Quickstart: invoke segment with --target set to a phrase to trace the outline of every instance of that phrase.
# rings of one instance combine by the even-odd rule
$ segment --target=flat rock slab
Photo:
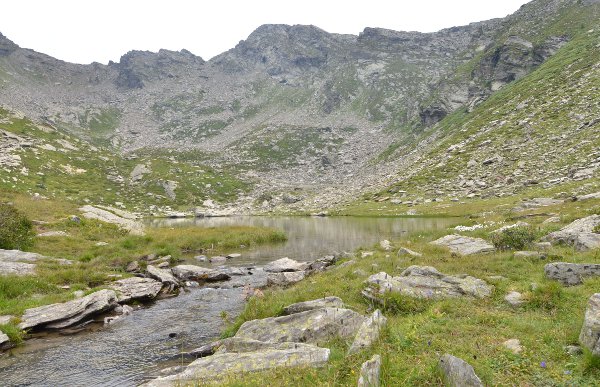
[[[451,251],[460,255],[468,255],[486,253],[495,251],[495,247],[483,239],[463,236],[455,234],[450,234],[430,243],[434,245],[447,247]]]
[[[172,288],[179,287],[179,282],[173,275],[171,269],[163,269],[156,267],[152,265],[148,265],[146,269],[149,276],[155,279]]]
[[[358,387],[378,387],[380,384],[380,379],[381,359],[380,355],[374,355],[371,359],[363,363],[361,367],[360,376],[358,382]]]
[[[359,329],[351,346],[347,354],[354,354],[372,346],[374,342],[378,339],[381,331],[386,324],[387,320],[378,309],[374,313],[365,320]]]
[[[199,266],[193,265],[178,265],[172,269],[173,274],[180,280],[189,281],[207,281],[211,282],[228,280],[232,277],[225,272],[213,269],[204,268]]]
[[[137,300],[149,300],[155,298],[161,290],[163,286],[162,282],[149,278],[132,277],[116,281],[109,286],[109,287],[117,293],[118,302],[125,303]]]
[[[306,275],[304,271],[300,271],[296,272],[287,272],[269,273],[267,277],[267,286],[279,286],[284,287],[292,285],[305,279]]]
[[[324,298],[292,304],[284,308],[284,313],[288,315],[292,314],[299,313],[311,310],[323,308],[343,308],[344,306],[343,301],[339,297],[331,296]]]
[[[6,262],[0,261],[0,275],[15,275],[19,276],[30,275],[35,275],[36,265],[31,263],[13,262]]]
[[[545,265],[544,269],[546,277],[560,282],[566,286],[575,286],[583,283],[584,278],[589,277],[600,276],[600,264],[580,264],[560,262],[554,262]]]
[[[600,356],[600,293],[596,293],[590,297],[585,314],[584,322],[579,337],[581,344],[591,350],[594,355]]]
[[[101,208],[89,205],[79,208],[85,218],[99,220],[108,223],[114,224],[134,235],[145,235],[143,224],[135,220],[136,217],[132,214],[127,213],[123,211],[115,209],[111,209],[107,207]]]
[[[60,259],[48,257],[35,253],[19,251],[19,250],[0,250],[0,275],[35,275],[35,271],[36,265],[33,263],[43,260],[52,262],[56,262],[62,265],[68,265],[72,264],[72,261],[64,259]]]
[[[264,266],[264,270],[267,272],[277,273],[280,272],[289,272],[304,271],[308,267],[308,263],[302,263],[286,257],[287,258],[282,258],[278,260],[271,262]]]
[[[368,286],[362,294],[371,299],[378,300],[387,292],[394,292],[416,298],[431,299],[454,298],[458,297],[479,298],[489,297],[493,290],[493,286],[489,285],[484,281],[467,275],[452,276],[441,273],[432,267],[424,266],[410,266],[399,276],[393,277],[384,272],[379,273],[371,276],[366,281]]]
[[[593,215],[588,217],[579,219],[562,228],[558,231],[548,234],[544,239],[555,244],[566,244],[574,246],[578,251],[584,251],[597,248],[600,248],[600,234],[594,233],[594,229],[600,225],[600,215]]]
[[[321,348],[311,345],[295,343],[282,343],[269,346],[258,351],[248,352],[218,353],[208,357],[198,359],[193,362],[182,372],[176,375],[156,379],[144,385],[148,387],[169,386],[184,384],[188,381],[217,380],[224,377],[242,373],[264,371],[277,368],[304,367],[320,367],[326,364],[329,359],[330,349]]]
[[[235,337],[275,343],[288,342],[296,342],[316,344],[326,342],[336,337],[347,338],[354,336],[364,321],[364,317],[352,310],[339,308],[322,308],[280,317],[275,317],[245,322],[238,331]]]
[[[36,262],[43,259],[47,259],[48,257],[35,253],[19,251],[20,250],[0,250],[0,262]]]
[[[461,359],[445,353],[440,359],[439,364],[445,378],[447,385],[453,387],[484,387],[483,383],[475,373],[473,367]]]
[[[115,291],[105,289],[75,300],[63,303],[52,304],[26,310],[19,325],[20,329],[40,328],[59,329],[68,327],[82,321],[86,318],[93,315],[111,310],[117,306],[117,295]]]

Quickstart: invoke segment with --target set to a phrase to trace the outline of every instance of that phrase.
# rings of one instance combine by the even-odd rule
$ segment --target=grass
[[[580,356],[567,355],[563,346],[577,344],[588,297],[600,288],[600,278],[587,279],[582,286],[565,287],[544,277],[544,266],[549,260],[514,258],[512,249],[489,254],[459,257],[428,242],[452,231],[414,233],[401,245],[422,253],[423,257],[401,257],[376,249],[373,257],[363,258],[357,253],[353,263],[313,276],[287,290],[268,289],[262,298],[253,297],[239,318],[223,333],[224,337],[232,336],[244,321],[281,315],[285,306],[297,302],[335,295],[341,297],[349,308],[365,314],[381,307],[388,320],[388,325],[373,348],[349,357],[343,356],[351,342],[331,342],[332,357],[326,367],[319,369],[284,369],[229,378],[220,385],[233,386],[284,385],[351,385],[356,383],[361,363],[377,353],[383,357],[382,385],[438,385],[442,383],[437,364],[440,354],[450,353],[469,362],[486,385],[598,385],[600,370],[598,359],[586,353]],[[384,271],[395,276],[410,265],[430,265],[447,274],[465,273],[486,280],[494,286],[492,297],[482,300],[452,299],[436,301],[415,300],[395,295],[387,296],[382,305],[375,305],[361,296],[366,273],[371,274]],[[510,222],[513,213],[508,209],[496,208],[484,214],[474,214],[477,223],[489,225],[483,229],[462,234],[490,238],[494,229]],[[598,210],[599,202],[590,201],[585,203],[568,203],[544,210],[560,212],[564,222],[553,227],[558,228],[575,218],[588,215]],[[578,252],[567,246],[555,246],[547,253],[554,260],[600,263],[600,251]],[[527,303],[519,308],[510,307],[503,299],[510,290],[523,293]],[[518,338],[525,350],[517,356],[502,347],[504,340]],[[544,216],[527,218],[535,230],[544,230]],[[506,279],[490,279],[491,276],[501,276]],[[457,204],[456,213],[465,208]]]

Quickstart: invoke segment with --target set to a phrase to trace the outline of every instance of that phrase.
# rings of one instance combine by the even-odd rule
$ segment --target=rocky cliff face
[[[264,189],[288,190],[300,187],[349,186],[363,189],[386,170],[383,159],[407,157],[422,132],[459,109],[472,110],[494,92],[527,75],[554,54],[584,27],[592,25],[599,15],[597,1],[557,0],[534,0],[509,17],[447,29],[434,33],[401,32],[367,27],[359,36],[332,34],[313,26],[266,25],[260,27],[234,48],[207,62],[187,51],[129,52],[118,63],[81,65],[70,64],[20,47],[0,35],[0,104],[18,110],[51,126],[102,146],[128,152],[149,148],[165,148],[179,151],[190,150],[217,167],[227,167],[269,184]]]

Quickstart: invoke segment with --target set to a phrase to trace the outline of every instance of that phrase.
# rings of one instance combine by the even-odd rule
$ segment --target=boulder
[[[18,262],[6,262],[0,261],[0,275],[15,275],[19,276],[30,275],[35,275],[35,270],[36,266],[35,264]]]
[[[404,247],[400,247],[397,253],[398,256],[409,255],[409,256],[418,257],[422,257],[422,254],[409,249]]]
[[[381,329],[387,324],[387,320],[378,309],[372,315],[365,319],[365,320],[360,327],[350,348],[347,354],[353,354],[370,347],[379,337]]]
[[[0,349],[10,346],[10,340],[8,336],[4,333],[0,331]]]
[[[325,270],[334,264],[337,260],[336,256],[330,255],[318,259],[308,264],[305,270],[307,274],[311,274],[317,272],[321,272]]]
[[[390,241],[388,240],[383,240],[381,241],[380,242],[380,248],[385,251],[389,251],[392,249],[392,245]]]
[[[368,285],[363,294],[368,298],[378,301],[382,295],[388,292],[396,292],[411,297],[429,299],[452,298],[457,297],[480,298],[490,297],[494,286],[488,285],[485,281],[467,275],[451,276],[441,273],[432,267],[424,266],[410,266],[399,276],[393,277],[384,272],[379,273],[371,276],[366,281]]]
[[[226,273],[221,271],[205,268],[199,266],[191,265],[178,265],[172,269],[173,274],[180,280],[189,281],[207,281],[211,282],[228,280],[232,277]]]
[[[113,209],[109,207],[101,208],[89,205],[79,208],[85,218],[99,220],[108,223],[114,224],[134,235],[145,235],[143,224],[137,221],[134,215],[118,209]]]
[[[275,261],[271,262],[264,266],[264,271],[269,272],[275,273],[284,272],[289,272],[304,271],[308,267],[308,263],[302,263],[285,257]]]
[[[600,264],[581,264],[558,262],[554,262],[545,265],[544,269],[546,277],[560,282],[566,286],[573,286],[581,284],[584,278],[589,277],[600,276]]]
[[[593,355],[600,356],[600,293],[596,293],[591,296],[588,302],[583,325],[580,333],[579,340],[583,346],[589,349]]]
[[[369,360],[363,363],[361,367],[360,376],[358,382],[358,387],[379,387],[380,383],[380,379],[381,359],[380,355],[376,354]]]
[[[600,192],[595,192],[597,193],[593,193],[585,195],[584,195],[577,197],[578,202],[579,201],[583,201],[596,199],[600,199]]]
[[[364,317],[352,310],[339,308],[322,308],[285,316],[248,321],[241,326],[235,337],[274,343],[289,342],[296,342],[316,344],[326,342],[336,337],[347,338],[354,336],[364,321]]]
[[[515,354],[517,354],[521,353],[523,349],[521,345],[520,340],[516,339],[510,339],[502,343],[505,348]]]
[[[63,303],[52,304],[26,310],[19,325],[20,329],[40,328],[59,329],[68,327],[77,323],[91,316],[111,310],[117,306],[117,293],[113,290],[104,289],[91,294],[82,298]]]
[[[451,251],[460,255],[470,255],[491,252],[495,251],[495,247],[483,239],[477,238],[467,237],[455,234],[450,234],[430,243],[434,245],[447,247]]]
[[[159,281],[168,286],[171,290],[180,286],[179,282],[173,275],[171,269],[163,269],[156,267],[152,265],[148,265],[146,270],[149,276]]]
[[[445,378],[447,385],[453,387],[483,387],[484,385],[474,371],[473,367],[461,359],[445,353],[440,359],[439,364]]]
[[[178,385],[187,381],[193,382],[219,379],[234,374],[263,371],[279,368],[302,367],[319,367],[325,365],[329,359],[330,349],[320,348],[312,345],[297,343],[282,343],[276,344],[272,343],[258,351],[246,352],[231,352],[217,353],[211,356],[198,359],[193,362],[181,373],[171,376],[158,378],[143,385],[149,387]]]
[[[559,243],[573,245],[578,251],[583,251],[598,248],[600,248],[600,234],[594,233],[595,228],[600,225],[600,215],[593,215],[588,217],[579,219],[562,228],[558,231],[548,234],[544,239],[555,244]]]
[[[323,308],[343,308],[344,305],[342,300],[338,297],[331,296],[324,298],[292,304],[284,308],[284,313],[288,315],[292,314],[299,313],[311,310]]]
[[[537,251],[516,251],[514,254],[514,258],[521,258],[530,259],[528,258],[537,259],[541,259],[545,257],[545,254],[543,254]]]
[[[209,259],[210,264],[211,263],[216,264],[221,264],[226,262],[227,260],[227,258],[223,256],[214,256]]]
[[[116,281],[109,286],[109,287],[117,293],[118,302],[124,303],[136,300],[149,300],[155,298],[161,290],[163,285],[162,283],[150,278],[132,277]]]
[[[47,257],[35,253],[25,252],[17,250],[4,250],[0,249],[0,275],[35,275],[35,269],[36,267],[35,262],[42,260],[52,261],[64,265],[72,264],[72,261],[64,259],[59,259]]]
[[[140,266],[138,261],[133,261],[127,264],[126,271],[129,272],[136,272],[140,270]]]
[[[520,306],[521,305],[525,302],[521,293],[515,291],[511,291],[505,296],[504,300],[509,304],[514,307]]]
[[[234,259],[242,257],[240,253],[231,253],[226,256],[227,259]]]
[[[306,275],[304,271],[300,271],[298,272],[289,272],[269,273],[267,277],[267,286],[277,286],[286,287],[301,281],[305,278]]]

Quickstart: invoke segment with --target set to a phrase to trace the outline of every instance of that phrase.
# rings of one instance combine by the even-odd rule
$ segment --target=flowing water
[[[24,345],[0,356],[0,386],[133,386],[157,376],[162,368],[188,362],[177,357],[182,351],[200,346],[217,338],[225,325],[224,316],[231,318],[240,313],[244,306],[242,288],[221,289],[205,288],[188,290],[176,297],[157,301],[138,309],[131,315],[106,328],[97,323],[81,333],[66,336],[55,334],[42,335],[27,341]],[[383,239],[400,239],[408,233],[444,228],[454,221],[447,219],[398,218],[365,218],[343,217],[337,218],[293,217],[229,217],[223,218],[154,220],[148,224],[152,227],[171,227],[186,226],[211,227],[229,225],[245,225],[273,227],[284,231],[289,239],[284,243],[234,251],[242,254],[231,265],[260,265],[285,256],[298,260],[309,261],[334,252],[351,251],[361,246],[369,247]],[[242,281],[255,281],[251,275]],[[169,337],[171,333],[177,334],[174,338]]]

